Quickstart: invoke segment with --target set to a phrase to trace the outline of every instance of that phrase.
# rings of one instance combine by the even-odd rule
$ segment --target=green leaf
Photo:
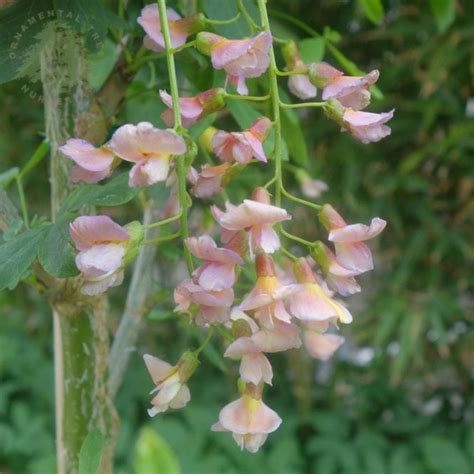
[[[176,456],[169,444],[157,433],[149,427],[146,427],[141,430],[135,446],[134,458],[133,465],[135,474],[181,474],[181,470]]]
[[[49,149],[49,141],[46,137],[36,149],[31,157],[28,161],[22,168],[20,172],[20,177],[22,177],[30,171],[39,164],[44,157],[46,156]]]
[[[105,442],[104,436],[98,428],[95,428],[89,432],[84,440],[79,453],[79,474],[97,474],[98,472],[104,446]]]
[[[29,230],[12,239],[0,246],[0,290],[7,288],[14,288],[32,264],[37,254],[38,249],[45,234],[44,227]]]
[[[17,167],[13,167],[2,173],[0,173],[0,187],[4,188],[6,187],[18,176],[19,172],[19,168]]]
[[[438,29],[442,34],[448,29],[455,19],[456,14],[455,11],[455,0],[430,0],[431,9],[435,17]]]
[[[302,58],[305,63],[318,62],[322,60],[324,56],[325,50],[325,38],[318,36],[320,37],[313,37],[304,39],[298,43],[298,45]]]
[[[307,166],[309,161],[309,157],[305,138],[301,126],[299,117],[295,111],[290,109],[282,109],[281,112],[282,134],[288,146],[289,154],[294,162],[303,166]],[[280,89],[279,93],[283,101],[289,102],[289,98],[285,92]]]
[[[46,235],[39,248],[38,255],[39,260],[44,269],[53,276],[59,278],[65,278],[74,276],[79,273],[75,263],[75,253],[70,241],[69,224],[70,220],[68,216],[61,216],[54,224],[50,224],[45,231]]]
[[[83,185],[77,188],[67,199],[60,210],[60,214],[76,211],[81,207],[85,205],[100,206],[116,206],[124,204],[133,199],[139,193],[139,188],[128,187],[128,173],[122,173],[103,185]]]
[[[380,24],[383,19],[384,13],[384,8],[381,0],[358,0],[360,5],[362,8],[366,16],[372,23],[376,24]]]
[[[90,85],[94,91],[98,91],[102,86],[111,72],[120,54],[120,49],[111,40],[106,39],[101,49],[94,53],[89,55],[88,62],[88,77]]]
[[[465,455],[461,450],[451,439],[438,436],[427,436],[421,440],[421,449],[426,463],[433,473],[442,474],[452,473],[461,474],[470,474],[471,470],[470,470],[468,461]]]

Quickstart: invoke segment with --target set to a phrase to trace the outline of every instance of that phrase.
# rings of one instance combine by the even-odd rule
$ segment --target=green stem
[[[315,107],[319,107],[323,108],[326,107],[327,103],[325,102],[315,102],[299,103],[291,104],[280,102],[280,106],[283,108],[289,109],[298,108]]]
[[[278,76],[287,77],[285,76],[302,75],[306,75],[308,71],[307,69],[300,69],[302,70],[297,70],[283,71],[277,70],[276,73]]]
[[[289,239],[308,247],[314,247],[313,243],[301,238],[294,235],[284,230],[283,227],[280,227],[280,231],[282,235],[283,235]]]
[[[249,29],[252,35],[255,31],[261,30],[260,29],[260,28],[255,22],[251,16],[248,12],[242,0],[237,0],[237,5],[240,12],[241,12],[245,19],[249,27]]]
[[[205,348],[210,341],[214,333],[214,326],[210,326],[206,337],[199,347],[194,352],[196,356],[199,355],[202,350],[205,349]]]
[[[272,104],[273,120],[275,131],[274,158],[275,164],[275,206],[281,206],[282,175],[281,144],[281,129],[280,106],[280,101],[278,89],[277,74],[276,75],[277,67],[273,47],[271,47],[269,52],[270,56],[270,66],[268,71],[269,77],[271,102]],[[266,0],[257,0],[261,18],[263,30],[271,34],[271,31],[266,6]]]
[[[322,207],[322,206],[319,205],[303,199],[297,197],[288,192],[284,187],[282,187],[282,191],[283,195],[297,203],[310,207],[318,211],[320,211]]]
[[[23,220],[25,224],[26,228],[29,228],[29,219],[27,206],[23,188],[21,178],[18,174],[15,178],[20,200],[20,204],[22,212]]]
[[[223,25],[230,24],[236,21],[240,18],[241,14],[240,10],[235,16],[229,19],[225,20],[211,19],[207,18],[206,17],[205,22],[211,25]]]
[[[196,40],[192,40],[178,47],[172,49],[173,54],[174,54],[183,50],[190,47],[195,47],[196,43]]]
[[[148,240],[144,240],[141,244],[156,244],[164,242],[173,240],[180,237],[182,233],[178,232],[177,232],[172,234],[164,236],[159,237],[155,239]]]
[[[168,22],[165,0],[157,0],[160,14],[160,23],[165,45],[165,50],[172,100],[174,120],[174,128],[178,133],[182,133],[182,126],[179,101],[178,86],[173,51]],[[178,197],[180,205],[180,234],[183,240],[189,236],[187,209],[186,172],[185,155],[176,157],[176,164],[178,180]],[[184,247],[184,254],[188,270],[191,274],[193,270],[193,263],[191,255],[187,247]]]
[[[181,217],[181,213],[179,211],[179,213],[166,219],[153,223],[146,225],[143,226],[144,229],[149,229],[162,226],[172,222],[179,219]]]
[[[270,95],[268,94],[264,96],[244,96],[226,93],[225,96],[226,99],[236,100],[253,101],[265,101],[269,99]]]

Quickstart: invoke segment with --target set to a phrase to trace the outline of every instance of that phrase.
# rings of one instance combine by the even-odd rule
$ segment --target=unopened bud
[[[191,377],[194,373],[200,364],[198,357],[195,352],[190,351],[186,351],[181,357],[177,365],[178,367],[178,371],[181,383],[187,382]]]
[[[313,63],[309,65],[308,75],[310,80],[312,84],[319,88],[324,88],[332,82],[337,78],[343,75],[343,72],[342,72],[328,64],[323,62]]]

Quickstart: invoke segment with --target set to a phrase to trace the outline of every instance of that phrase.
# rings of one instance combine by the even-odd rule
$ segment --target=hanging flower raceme
[[[305,258],[299,258],[294,265],[294,274],[298,284],[290,286],[294,290],[287,296],[287,307],[289,312],[292,316],[304,321],[324,321],[336,319],[345,324],[352,322],[352,316],[345,306],[333,299],[318,281],[309,264]]]
[[[369,248],[362,242],[372,239],[382,232],[386,225],[386,221],[377,217],[373,218],[369,226],[362,224],[356,224],[348,225],[344,220],[331,205],[325,204],[320,212],[319,217],[320,221],[329,232],[328,240],[334,242],[335,246],[337,262],[343,267],[351,271],[355,275],[368,271],[373,269],[373,264],[372,255]]]
[[[198,309],[195,321],[197,325],[222,324],[229,320],[230,316],[230,311],[234,298],[234,293],[232,288],[227,288],[220,290],[206,290],[196,283],[191,279],[186,279],[178,285],[174,293],[174,299],[177,304],[175,311],[179,313],[192,313],[191,305],[198,305]]]
[[[281,423],[281,419],[277,413],[264,404],[261,398],[261,387],[251,384],[247,384],[241,397],[237,400],[227,405],[220,411],[218,423],[212,426],[212,431],[224,431],[231,432],[234,439],[241,449],[245,449],[253,453],[257,451],[265,442],[269,434],[277,430]]]
[[[270,204],[270,197],[265,188],[258,188],[254,191],[252,200],[245,199],[242,204],[235,206],[226,202],[226,210],[224,213],[214,205],[212,209],[214,216],[221,227],[232,233],[242,230],[246,230],[249,235],[249,247],[251,254],[261,250],[266,253],[274,253],[280,246],[280,241],[278,235],[275,231],[272,226],[277,223],[282,221],[292,219],[286,210]]]
[[[171,41],[171,45],[174,49],[186,43],[187,37],[200,31],[205,28],[205,17],[201,14],[189,17],[183,18],[173,9],[167,8],[167,15]],[[159,9],[157,3],[153,3],[146,6],[142,9],[141,14],[137,20],[144,30],[146,34],[143,42],[145,47],[156,52],[162,52],[165,48],[164,38],[161,29]]]
[[[307,74],[307,66],[303,61],[296,45],[295,41],[288,41],[282,48],[282,53],[285,60],[288,71],[295,73],[301,71],[301,74],[292,74],[288,80],[288,87],[291,93],[303,100],[305,100],[316,97],[317,93],[317,89],[311,82]]]
[[[208,115],[222,109],[225,105],[225,91],[221,88],[214,88],[203,92],[193,97],[185,97],[179,98],[179,103],[182,125],[186,128],[188,128]],[[172,98],[165,90],[160,90],[160,97],[168,109],[162,113],[161,117],[164,124],[169,127],[174,127],[173,105]]]
[[[186,383],[198,367],[199,363],[196,355],[192,352],[186,352],[182,356],[176,366],[172,366],[168,363],[156,357],[146,354],[143,356],[145,364],[156,387],[151,393],[157,393],[155,397],[151,400],[152,408],[148,410],[148,414],[152,417],[158,414],[166,411],[170,408],[177,409],[184,407],[190,401],[191,397],[189,389]]]
[[[96,183],[111,175],[113,169],[114,155],[112,151],[105,145],[97,148],[86,140],[73,138],[68,140],[65,144],[58,149],[69,158],[74,161],[75,165],[71,170],[69,178],[72,183]]]
[[[272,42],[272,38],[269,32],[262,32],[252,38],[237,40],[230,40],[216,34],[205,32],[200,32],[195,39],[197,40],[196,47],[203,53],[211,56],[212,65],[216,69],[222,69],[226,71],[228,80],[235,86],[239,94],[244,95],[248,95],[248,89],[245,81],[248,78],[253,78],[261,76],[268,68],[269,64],[269,52]]]
[[[225,248],[218,248],[215,241],[209,235],[203,235],[198,238],[192,237],[185,240],[185,244],[191,253],[196,257],[204,261],[204,263],[194,271],[193,276],[198,284],[205,290],[212,291],[219,291],[232,288],[235,282],[235,266],[244,264],[242,257],[232,250]]]
[[[142,226],[137,222],[130,223],[125,227],[120,226],[107,216],[80,216],[70,224],[70,233],[76,248],[79,252],[76,257],[76,264],[84,279],[84,283],[80,290],[83,294],[91,296],[105,292],[110,287],[117,286],[122,283],[124,274],[123,269],[126,263],[135,257],[143,237]]]
[[[187,151],[187,147],[182,137],[171,130],[162,130],[155,128],[150,122],[141,122],[136,125],[127,124],[122,126],[115,131],[109,143],[110,149],[119,157],[135,164],[130,171],[129,178],[129,185],[133,187],[149,186],[153,184],[167,179],[172,158],[177,155],[182,155]]]
[[[258,160],[266,163],[267,159],[262,145],[271,130],[271,121],[265,117],[261,117],[246,130],[242,132],[233,132],[217,131],[212,138],[212,146],[215,153],[223,162],[237,162],[243,164],[247,163],[254,157]]]

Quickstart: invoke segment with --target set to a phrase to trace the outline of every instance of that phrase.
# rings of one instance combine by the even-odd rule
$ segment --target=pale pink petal
[[[291,75],[288,80],[288,87],[291,93],[301,99],[304,100],[316,97],[317,93],[317,89],[310,81],[307,75],[298,75]]]
[[[276,231],[272,227],[272,226],[267,224],[262,226],[259,228],[260,232],[259,238],[260,242],[260,246],[265,253],[273,253],[280,248],[280,240],[278,235]]]
[[[262,382],[272,385],[271,384],[273,373],[271,365],[267,358],[261,353],[256,353],[242,356],[239,372],[241,379],[245,382],[257,385]]]
[[[259,346],[255,343],[251,337],[240,337],[232,342],[227,348],[224,354],[225,357],[241,357],[244,355],[261,352]]]
[[[252,339],[262,352],[266,352],[270,353],[277,352],[282,352],[289,349],[301,347],[302,343],[299,334],[299,328],[293,324],[288,324],[280,321],[276,321],[272,329],[264,328],[260,330],[251,336]]]
[[[143,155],[140,150],[137,134],[137,128],[135,125],[127,124],[118,128],[114,133],[108,145],[115,154],[126,161],[137,162],[143,159]]]
[[[81,216],[75,219],[70,225],[70,233],[78,251],[86,250],[94,245],[102,243],[127,241],[130,237],[126,230],[107,216],[102,216]]]
[[[329,359],[334,353],[345,341],[344,337],[332,334],[322,334],[312,331],[305,331],[304,338],[304,343],[310,355],[315,358],[325,361]]]
[[[286,323],[290,323],[291,321],[291,316],[286,310],[283,302],[282,301],[278,301],[274,303],[274,316],[280,321],[282,321]]]
[[[170,364],[158,358],[148,354],[144,354],[143,358],[149,373],[151,377],[155,384],[157,384],[161,382],[165,376],[169,374],[172,367]]]
[[[124,278],[124,274],[123,270],[119,270],[101,278],[102,279],[90,281],[86,280],[80,290],[81,293],[88,296],[96,296],[105,292],[108,288],[118,286],[122,284]]]
[[[223,324],[227,322],[230,318],[230,306],[208,306],[202,305],[196,318],[196,324],[202,326],[210,324]]]
[[[173,409],[179,409],[185,406],[191,400],[191,396],[190,391],[187,385],[183,384],[173,399],[169,402],[169,407]]]
[[[208,263],[201,267],[200,271],[196,270],[198,277],[198,282],[201,287],[207,290],[217,291],[229,288],[232,288],[235,282],[235,264]]]
[[[355,275],[369,271],[373,269],[373,264],[372,255],[369,248],[363,242],[350,242],[346,243],[336,243],[335,246],[338,263],[349,270]]]
[[[93,184],[98,182],[107,177],[112,173],[112,169],[108,168],[102,171],[89,171],[79,166],[75,165],[71,170],[69,178],[72,183],[84,183]]]
[[[215,69],[222,69],[231,62],[240,58],[247,53],[253,43],[251,39],[237,40],[228,40],[223,38],[211,47],[211,58],[212,64]]]
[[[348,225],[344,227],[332,230],[329,232],[328,240],[335,242],[355,242],[368,240],[373,238],[378,235],[383,231],[387,224],[385,220],[384,220],[377,217],[372,219],[370,226],[362,224],[356,224]]]
[[[125,254],[125,246],[118,244],[98,244],[100,245],[95,245],[86,250],[80,252],[76,257],[76,265],[86,279],[95,279],[115,271],[121,266],[123,258]]]
[[[347,130],[357,139],[363,143],[377,142],[391,134],[391,129],[384,124],[393,117],[393,110],[387,113],[382,113],[380,114],[356,111],[348,109],[344,112],[343,119],[343,128]]]
[[[112,164],[114,157],[113,153],[106,148],[103,147],[97,148],[85,140],[79,139],[69,139],[63,146],[59,147],[60,151],[74,161],[79,167],[91,172],[110,172],[110,168]]]
[[[195,237],[191,237],[185,240],[186,245],[192,254],[196,257],[206,261],[218,262],[225,264],[236,264],[243,265],[244,261],[237,253],[229,249],[222,248],[218,248],[214,240],[209,235],[203,235],[198,238]]]
[[[264,151],[263,148],[262,143],[253,133],[249,131],[244,131],[246,132],[243,132],[246,139],[252,150],[253,154],[253,156],[259,160],[266,163],[268,161]]]
[[[171,130],[161,130],[156,128],[151,124],[147,122],[140,122],[136,128],[138,146],[143,153],[150,154],[180,155],[186,152],[187,148],[183,138],[175,132]]]

